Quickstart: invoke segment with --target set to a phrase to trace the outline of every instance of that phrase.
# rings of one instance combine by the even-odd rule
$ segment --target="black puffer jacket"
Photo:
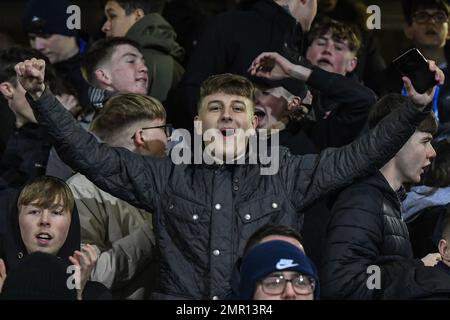
[[[250,235],[267,223],[284,224],[299,227],[299,212],[325,194],[350,183],[356,178],[371,173],[394,155],[414,131],[416,126],[427,114],[410,105],[393,113],[368,135],[339,150],[327,149],[319,155],[293,156],[284,148],[280,149],[279,169],[275,175],[260,175],[261,165],[210,166],[206,165],[175,165],[169,157],[160,159],[138,155],[121,148],[114,148],[101,143],[75,123],[73,118],[47,89],[36,102],[27,93],[27,99],[32,106],[39,122],[48,131],[61,158],[72,167],[107,192],[136,206],[155,213],[153,223],[161,255],[161,291],[166,297],[195,299],[220,297],[229,290],[232,269]]]
[[[378,290],[369,290],[366,284],[369,276],[367,272],[369,266],[379,264],[383,268],[382,262],[398,258],[412,258],[412,250],[406,225],[402,220],[398,195],[392,189],[382,174],[378,173],[349,187],[340,194],[332,210],[332,216],[328,225],[323,258],[321,268],[321,290],[323,298],[334,299],[371,299],[376,297]]]

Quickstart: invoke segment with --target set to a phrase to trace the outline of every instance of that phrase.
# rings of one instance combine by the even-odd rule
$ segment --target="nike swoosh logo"
[[[291,262],[293,261],[280,261],[276,264],[276,268],[279,270],[287,269],[288,268],[298,266],[298,264],[294,263]]]

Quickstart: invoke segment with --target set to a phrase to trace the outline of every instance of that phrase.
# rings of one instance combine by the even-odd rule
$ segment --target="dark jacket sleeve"
[[[339,147],[347,144],[353,141],[359,134],[367,121],[370,108],[376,101],[376,95],[368,88],[364,86],[354,79],[333,73],[328,72],[315,67],[307,83],[309,85],[320,92],[317,97],[313,98],[317,101],[331,101],[338,105],[326,119],[320,119],[309,124],[306,128],[308,135],[318,148],[322,150],[328,147]]]
[[[371,105],[376,102],[377,97],[373,91],[351,78],[337,74],[328,72],[315,66],[307,82],[308,85],[326,95],[335,102],[347,106],[346,110],[340,110],[339,115],[343,124],[347,120],[351,120],[353,114],[358,114],[362,112],[367,112]]]
[[[424,266],[422,262],[418,259],[409,259],[403,258],[388,262],[381,267],[381,286],[382,290],[377,298],[386,300],[399,299],[403,300],[430,299],[437,300],[450,299],[450,278],[447,273],[443,272],[438,267],[430,267]]]
[[[376,188],[364,189],[351,187],[343,191],[339,196],[337,201],[333,207],[332,216],[328,225],[324,246],[321,267],[321,297],[328,299],[372,299],[377,291],[368,289],[367,282],[370,275],[367,271],[369,266],[375,264],[379,255],[383,240],[383,223],[380,211],[382,207],[382,196]]]
[[[171,164],[170,159],[161,159],[135,154],[123,148],[115,148],[99,142],[95,137],[81,128],[50,91],[46,89],[42,96],[35,102],[27,92],[26,97],[32,108],[39,123],[48,133],[61,159],[75,170],[83,174],[96,185],[105,191],[137,207],[152,211],[167,182]]]
[[[294,156],[287,153],[280,160],[280,168],[283,181],[286,181],[287,192],[296,209],[300,211],[318,199],[331,192],[350,184],[357,178],[366,176],[373,173],[394,156],[414,132],[416,127],[430,111],[429,107],[421,111],[410,102],[406,106],[398,109],[387,116],[371,131],[363,135],[350,144],[338,149],[326,149],[318,155]]]

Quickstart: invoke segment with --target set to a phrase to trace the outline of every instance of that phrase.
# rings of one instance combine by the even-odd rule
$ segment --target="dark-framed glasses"
[[[142,130],[157,129],[161,129],[164,130],[165,134],[167,138],[170,138],[174,130],[172,124],[164,124],[164,125],[149,127],[144,127],[139,129]],[[135,134],[134,133],[133,136],[130,138],[133,139],[135,138]]]
[[[446,13],[443,11],[439,11],[431,13],[429,13],[425,11],[419,11],[412,16],[413,21],[419,24],[424,24],[432,20],[433,18],[433,21],[439,24],[440,24],[444,23],[448,21],[448,17]]]
[[[263,292],[269,295],[277,295],[282,293],[285,289],[287,283],[290,282],[292,285],[293,289],[296,294],[305,295],[313,293],[315,289],[316,284],[313,278],[305,275],[299,274],[296,275],[290,279],[286,279],[284,275],[280,274],[281,275],[270,275],[262,280],[260,282]]]

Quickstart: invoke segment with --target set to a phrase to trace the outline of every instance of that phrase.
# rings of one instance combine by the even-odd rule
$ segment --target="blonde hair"
[[[49,176],[40,176],[27,183],[23,188],[19,195],[17,202],[17,207],[20,212],[22,206],[30,205],[32,203],[37,206],[43,208],[51,208],[56,203],[61,204],[65,211],[73,212],[74,204],[74,197],[68,185],[62,180],[58,178]]]
[[[128,127],[132,124],[144,120],[150,120],[161,119],[165,120],[166,116],[166,111],[160,102],[156,99],[152,97],[133,93],[127,93],[114,96],[107,101],[104,107],[93,121],[90,130],[94,133],[101,139],[105,141],[109,141],[115,135]]]

